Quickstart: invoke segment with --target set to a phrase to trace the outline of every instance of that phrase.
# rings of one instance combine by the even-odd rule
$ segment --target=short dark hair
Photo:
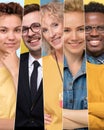
[[[19,16],[21,19],[22,21],[22,16],[23,10],[22,6],[18,3],[14,2],[11,2],[7,3],[0,3],[0,16],[5,15],[13,15],[11,14]]]
[[[85,4],[85,10],[86,14],[88,12],[95,12],[104,13],[104,5],[101,3],[95,2],[93,1],[87,4]]]
[[[39,4],[28,4],[24,6],[24,15],[25,15],[32,12],[36,11],[40,11],[40,7]]]

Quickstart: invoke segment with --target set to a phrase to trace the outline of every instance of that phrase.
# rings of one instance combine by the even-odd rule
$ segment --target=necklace
[[[63,82],[63,78],[60,67],[58,61],[56,54],[56,52],[54,50],[55,59],[58,69],[62,82]]]

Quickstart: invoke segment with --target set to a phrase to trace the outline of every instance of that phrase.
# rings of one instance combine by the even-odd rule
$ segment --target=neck
[[[68,55],[65,51],[65,56],[67,60],[68,66],[73,76],[75,76],[79,70],[82,64],[83,57],[83,53],[82,53],[78,55],[76,55],[68,53]]]
[[[97,53],[91,53],[87,51],[87,53],[88,55],[96,58],[104,54],[104,53],[99,52]]]
[[[63,50],[61,49],[56,51],[55,49],[52,53],[53,58],[55,58],[55,54],[59,63],[60,61],[62,64],[63,60]]]
[[[30,54],[36,59],[42,58],[41,57],[41,50],[37,50],[39,51],[30,51]]]
[[[0,67],[3,67],[3,62],[2,64],[1,57],[2,57],[0,53]]]
[[[83,52],[79,53],[81,54],[76,54],[76,55],[65,51],[65,56],[69,64],[76,63],[74,62],[79,62],[80,63],[83,59]]]

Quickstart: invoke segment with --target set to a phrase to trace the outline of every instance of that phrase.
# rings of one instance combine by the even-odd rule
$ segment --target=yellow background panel
[[[24,5],[29,4],[35,3],[40,4],[40,0],[24,0]],[[23,39],[21,42],[21,53],[28,52],[28,50],[24,44]]]
[[[28,4],[29,2],[29,4],[34,3],[38,3],[39,5],[40,1],[41,0],[24,0],[24,4]]]
[[[104,0],[84,0],[85,5],[86,4],[92,1],[99,2],[100,3],[104,3]]]

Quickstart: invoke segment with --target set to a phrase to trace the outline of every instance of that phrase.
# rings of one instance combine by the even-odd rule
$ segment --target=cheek
[[[20,38],[22,38],[21,35],[17,35],[16,38],[17,44],[17,48],[21,46],[20,45],[22,39]]]
[[[5,42],[7,38],[6,39],[6,35],[4,35],[0,34],[0,43],[4,43]]]
[[[70,39],[69,35],[65,34],[64,35],[64,44],[68,42]]]
[[[104,45],[104,35],[102,35],[103,43]]]
[[[49,38],[47,34],[42,36],[44,37],[43,38],[47,41],[49,41]]]
[[[63,35],[63,27],[62,26],[58,28],[57,31],[59,34]]]
[[[80,33],[79,36],[80,39],[85,40],[85,34],[84,33]]]

